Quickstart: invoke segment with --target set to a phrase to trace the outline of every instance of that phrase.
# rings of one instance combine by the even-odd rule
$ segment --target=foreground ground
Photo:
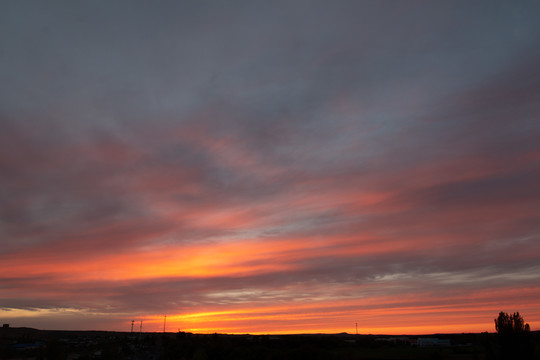
[[[289,359],[352,359],[364,360],[447,359],[461,360],[470,359],[502,359],[501,344],[496,334],[455,334],[423,336],[355,335],[346,334],[324,335],[228,335],[218,334],[206,335],[186,333],[135,333],[88,331],[46,331],[27,328],[0,328],[0,359],[113,359],[117,360],[128,359],[164,359],[207,360],[250,359],[258,360]],[[530,349],[525,355],[518,348],[511,358],[518,358],[540,359],[540,333],[532,332],[529,339]]]

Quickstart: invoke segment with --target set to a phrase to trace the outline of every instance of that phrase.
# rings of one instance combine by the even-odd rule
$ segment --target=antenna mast
[[[164,320],[163,331],[165,334],[166,326],[166,315],[164,315]]]
[[[131,333],[133,333],[134,320],[132,320],[131,325]]]

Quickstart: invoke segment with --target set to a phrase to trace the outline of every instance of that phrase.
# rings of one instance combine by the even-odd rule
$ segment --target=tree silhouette
[[[516,312],[511,315],[504,312],[500,312],[498,317],[495,321],[495,326],[498,333],[503,335],[506,334],[518,334],[531,331],[530,330],[529,324],[525,324],[523,319],[519,312]]]
[[[500,312],[498,318],[494,319],[495,323],[495,327],[499,337],[500,350],[500,355],[502,359],[530,359],[534,358],[534,349],[530,337],[530,325],[525,323],[521,315],[517,312],[510,314],[504,312]]]

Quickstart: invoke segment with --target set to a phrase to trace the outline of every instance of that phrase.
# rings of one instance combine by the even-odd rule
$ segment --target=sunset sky
[[[492,332],[498,311],[520,312],[533,331],[540,328],[540,1],[279,1],[4,1],[0,2],[0,323],[46,329],[130,331],[132,320],[145,331],[162,331],[165,314],[167,331],[214,333],[355,333],[381,333]]]

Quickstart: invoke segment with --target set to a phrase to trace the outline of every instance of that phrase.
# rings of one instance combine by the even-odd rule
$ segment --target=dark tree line
[[[504,312],[500,312],[498,318],[494,319],[495,323],[496,331],[500,334],[521,334],[530,331],[530,327],[528,323],[526,324],[518,311],[510,315]]]
[[[522,316],[517,312],[510,314],[504,312],[500,312],[498,317],[494,319],[495,323],[495,327],[498,334],[498,340],[500,348],[499,354],[501,359],[521,359],[525,360],[530,359],[534,359],[534,346],[531,340],[529,324],[525,323]]]

